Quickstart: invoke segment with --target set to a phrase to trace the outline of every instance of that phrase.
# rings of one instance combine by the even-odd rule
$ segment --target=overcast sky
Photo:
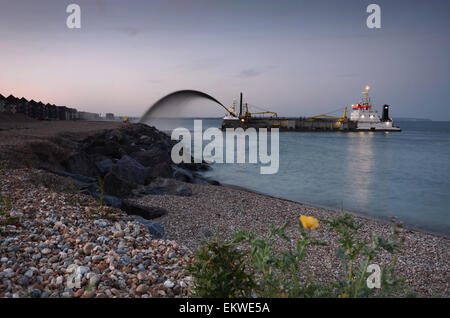
[[[242,90],[248,102],[287,116],[311,115],[325,112],[359,102],[364,85],[370,85],[374,104],[379,110],[384,103],[392,104],[391,117],[419,117],[450,121],[450,44],[450,0],[407,1],[355,0],[304,1],[220,0],[170,0],[125,1],[119,0],[39,0],[0,0],[0,93],[74,107],[82,110],[139,116],[155,101],[166,94],[179,89],[196,89],[208,93],[229,106]],[[368,29],[366,25],[366,6],[374,2],[381,6],[382,29]],[[67,29],[66,24],[66,6],[72,2],[81,5],[81,29]],[[218,107],[216,113],[221,116],[222,112]]]

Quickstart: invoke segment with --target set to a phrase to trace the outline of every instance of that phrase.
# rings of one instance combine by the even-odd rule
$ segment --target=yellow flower
[[[307,216],[301,215],[300,217],[300,221],[302,225],[304,228],[315,229],[319,226],[319,221],[315,218],[311,216]]]

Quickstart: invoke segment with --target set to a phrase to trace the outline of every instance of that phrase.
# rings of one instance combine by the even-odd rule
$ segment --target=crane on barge
[[[340,122],[345,121],[349,120],[348,119],[347,115],[348,109],[349,108],[345,107],[343,116],[341,117],[331,116],[326,114],[322,114],[309,117],[307,118],[310,119],[325,118],[329,118],[336,119]]]

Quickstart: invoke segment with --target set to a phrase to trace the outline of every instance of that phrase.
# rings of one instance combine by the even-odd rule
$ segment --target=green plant
[[[100,206],[103,206],[104,196],[104,180],[100,177],[98,177],[98,189],[100,193],[99,196],[98,200],[97,200]]]
[[[1,220],[0,223],[1,226],[5,226],[10,225],[20,226],[20,218],[18,217],[10,217],[5,220]]]
[[[0,170],[7,169],[8,167],[8,165],[6,161],[0,161]]]
[[[340,236],[338,240],[340,244],[335,254],[340,260],[344,268],[345,275],[340,281],[332,283],[335,294],[342,295],[349,297],[366,297],[373,296],[377,293],[381,296],[386,296],[391,294],[400,288],[401,279],[397,279],[394,274],[396,262],[397,254],[400,248],[398,236],[398,227],[394,223],[394,235],[393,239],[389,241],[382,238],[373,231],[371,243],[366,240],[362,241],[358,239],[358,231],[361,227],[356,225],[352,216],[348,214],[343,215],[331,220],[322,221],[328,225],[330,230],[337,232]],[[391,265],[382,269],[381,276],[381,289],[370,289],[365,283],[368,275],[367,270],[377,253],[383,249],[393,255],[393,260]],[[355,271],[355,262],[357,258],[362,259],[359,263],[359,270]]]
[[[299,278],[300,272],[300,264],[306,253],[307,247],[315,245],[324,245],[325,243],[309,238],[299,222],[298,229],[301,238],[294,242],[286,235],[285,230],[288,224],[287,222],[279,227],[270,226],[269,233],[263,238],[257,238],[254,232],[238,231],[233,238],[235,243],[246,242],[250,247],[249,261],[257,276],[257,294],[263,297],[279,297],[283,296],[292,297],[299,297],[304,291],[305,286],[301,286]],[[277,251],[275,245],[277,238],[290,243],[290,247],[287,250]]]
[[[252,276],[249,272],[248,264],[245,259],[245,254],[236,249],[235,243],[224,243],[218,236],[215,240],[207,242],[197,251],[195,262],[191,265],[187,267],[187,271],[194,277],[194,288],[190,296],[197,297],[227,298],[230,297],[249,297],[254,286],[254,282]]]
[[[400,290],[402,280],[395,276],[396,257],[400,248],[399,237],[399,227],[394,224],[394,232],[393,239],[388,241],[373,233],[371,241],[359,239],[359,227],[350,215],[346,214],[331,220],[321,221],[328,225],[329,230],[337,232],[339,236],[338,241],[340,245],[336,250],[336,254],[343,264],[344,272],[343,277],[337,281],[322,283],[314,281],[313,273],[307,273],[306,267],[302,267],[302,263],[309,252],[315,252],[312,247],[326,244],[311,237],[304,227],[312,230],[318,226],[318,219],[302,216],[298,225],[298,237],[295,241],[286,235],[287,222],[279,227],[271,226],[267,235],[261,238],[252,231],[238,231],[230,243],[222,242],[219,238],[202,246],[196,254],[194,265],[188,268],[194,279],[194,288],[191,295],[203,297],[244,297],[249,295],[261,297],[384,297],[392,295]],[[365,281],[369,275],[367,269],[381,249],[393,254],[392,264],[381,271],[381,288],[369,288]],[[287,242],[288,248],[282,250],[277,244],[281,241]]]
[[[10,196],[4,196],[0,195],[0,215],[5,215],[6,211],[10,211],[12,206],[11,200]]]

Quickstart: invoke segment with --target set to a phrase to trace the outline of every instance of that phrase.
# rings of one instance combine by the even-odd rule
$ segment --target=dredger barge
[[[223,118],[222,129],[231,128],[268,128],[266,129],[278,128],[282,131],[385,131],[401,131],[401,129],[393,125],[393,120],[389,116],[389,105],[384,104],[381,118],[370,103],[369,92],[370,87],[366,85],[365,95],[365,99],[358,104],[351,106],[351,110],[350,117],[347,116],[348,110],[346,106],[342,117],[337,117],[324,114],[308,117],[289,118],[279,117],[277,113],[271,111],[249,112],[247,103],[243,104],[243,96],[241,92],[240,96],[239,113],[236,110],[236,101],[228,110],[228,114]]]

